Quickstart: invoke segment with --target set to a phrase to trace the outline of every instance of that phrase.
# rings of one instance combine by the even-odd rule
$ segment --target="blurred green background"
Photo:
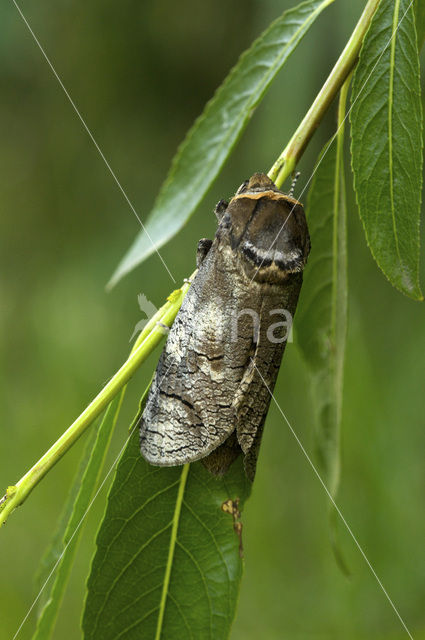
[[[32,39],[11,1],[0,9],[0,173],[1,177],[0,258],[1,440],[0,487],[16,482],[73,420],[125,359],[134,325],[141,318],[136,295],[142,292],[159,307],[174,285],[155,254],[107,295],[103,287],[140,227]],[[166,0],[78,3],[72,0],[24,2],[21,7],[141,217],[147,216],[179,141],[240,54],[273,18],[292,5],[288,0],[187,0],[179,4]],[[424,412],[425,350],[425,308],[396,292],[379,272],[366,247],[347,168],[349,200],[349,322],[343,421],[343,464],[339,506],[415,638],[425,638],[425,421]],[[271,405],[255,485],[244,514],[245,574],[232,639],[402,639],[407,635],[349,535],[339,526],[342,548],[353,575],[348,581],[336,566],[329,543],[327,497],[275,406]],[[197,238],[214,234],[213,206],[256,170],[268,170],[313,99],[342,48],[364,4],[363,0],[339,0],[323,14],[268,93],[222,174],[187,227],[160,252],[179,282],[193,271]],[[0,532],[0,639],[12,638],[37,593],[33,578],[59,516],[84,445],[82,440],[54,469]],[[295,345],[289,345],[277,385],[276,395],[307,450],[313,450],[312,413],[307,372]],[[54,638],[80,638],[79,621],[85,581],[106,493],[104,488],[90,512]],[[122,446],[139,397],[156,363],[156,352],[131,383],[108,457],[110,465]],[[335,109],[331,110],[302,160],[299,192],[311,173],[319,149],[335,128]],[[32,614],[17,637],[29,638],[35,622]]]

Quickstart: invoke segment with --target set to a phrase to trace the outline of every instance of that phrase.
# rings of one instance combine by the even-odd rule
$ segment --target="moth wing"
[[[261,311],[258,338],[255,350],[248,363],[234,399],[233,407],[236,419],[236,429],[237,439],[244,455],[244,464],[247,477],[253,481],[255,475],[256,465],[265,420],[271,400],[272,394],[279,370],[286,342],[271,342],[267,334],[268,326],[266,310],[264,304]]]
[[[206,456],[224,442],[236,427],[233,401],[247,363],[249,344],[245,348],[235,350],[226,333],[226,318],[223,314],[225,307],[217,302],[217,291],[221,291],[219,284],[210,274],[208,279],[201,269],[189,291],[170,331],[167,342],[158,364],[140,423],[140,442],[142,455],[152,464],[160,466],[172,466],[194,461]]]

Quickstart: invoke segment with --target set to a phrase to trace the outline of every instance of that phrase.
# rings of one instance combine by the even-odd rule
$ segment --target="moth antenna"
[[[291,197],[293,197],[295,188],[295,186],[300,175],[300,171],[296,172],[291,185],[288,195]]]

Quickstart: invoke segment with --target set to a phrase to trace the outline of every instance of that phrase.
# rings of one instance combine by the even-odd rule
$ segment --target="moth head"
[[[257,173],[241,185],[227,208],[223,221],[228,231],[226,235],[231,249],[248,277],[257,281],[266,281],[272,283],[284,282],[292,274],[304,270],[310,248],[310,239],[303,207],[296,199],[281,192],[266,174]]]
[[[273,182],[266,174],[262,173],[256,173],[249,179],[244,181],[236,192],[235,196],[251,193],[257,193],[269,190],[281,193]]]

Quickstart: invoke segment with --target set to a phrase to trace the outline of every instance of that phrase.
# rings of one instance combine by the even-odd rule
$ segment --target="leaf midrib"
[[[335,1],[333,0],[324,0],[309,16],[294,33],[284,46],[281,54],[269,67],[269,71],[261,79],[250,93],[255,97],[246,103],[244,109],[245,113],[249,113],[257,104],[263,92],[257,94],[259,87],[266,87],[272,75],[273,78],[274,70],[282,64],[282,59],[284,59],[290,46],[298,38],[300,33],[306,28],[327,5]],[[245,120],[238,122],[229,127],[227,135],[224,136],[212,156],[214,164],[222,151],[223,147],[227,147],[228,141],[234,136],[234,132],[244,124]],[[194,193],[198,190],[209,170],[209,169],[197,173],[197,178],[191,182],[191,185],[185,193],[185,199],[192,198]],[[161,193],[159,196],[158,208],[155,207],[149,219],[153,219],[155,212],[161,208]],[[170,184],[173,177],[173,170],[164,184],[164,188]],[[186,140],[186,144],[188,144],[194,132],[193,128]],[[224,91],[228,82],[227,81],[222,87]],[[257,42],[257,45],[261,43],[261,36]],[[284,13],[288,14],[295,10],[290,10]],[[228,79],[229,83],[233,76],[232,74]],[[299,10],[299,6],[295,9]],[[200,117],[203,120],[202,114]]]
[[[251,91],[254,98],[246,103],[244,110],[247,114],[255,107],[261,97],[262,93],[257,93],[259,87],[267,85],[275,69],[281,65],[283,60],[287,54],[288,49],[307,25],[314,21],[317,14],[326,6],[335,0],[323,0],[323,2],[316,8],[314,12],[310,13],[308,18],[302,22],[298,29],[294,33],[284,46],[281,54],[269,67],[268,71],[257,84],[254,90]],[[238,122],[235,125],[229,128],[228,136],[224,136],[220,144],[217,148],[215,155],[215,159],[220,155],[222,148],[226,145],[228,140],[234,135],[234,131],[238,129]],[[203,181],[205,174],[209,172],[207,170],[199,174],[200,176],[193,187],[189,190],[193,193],[197,184]],[[291,9],[284,13],[289,14],[296,11]],[[260,45],[261,38],[256,42]],[[230,82],[232,76],[228,77]],[[299,11],[299,6],[295,8]],[[239,125],[243,125],[243,120]],[[222,86],[224,90],[225,85]]]
[[[190,466],[189,464],[185,464],[182,469],[179,487],[176,499],[176,503],[173,517],[168,556],[165,571],[164,580],[159,609],[155,640],[160,640],[162,630],[169,585],[177,538],[177,534],[180,518],[181,510],[187,478]]]
[[[393,174],[394,170],[393,161],[393,99],[394,85],[395,65],[396,35],[398,24],[398,19],[400,11],[400,0],[395,0],[392,28],[390,59],[389,89],[388,108],[389,147],[389,163],[390,185],[390,194],[391,212],[396,250],[401,269],[403,272],[403,265],[400,253],[397,226],[395,214],[394,193]]]

